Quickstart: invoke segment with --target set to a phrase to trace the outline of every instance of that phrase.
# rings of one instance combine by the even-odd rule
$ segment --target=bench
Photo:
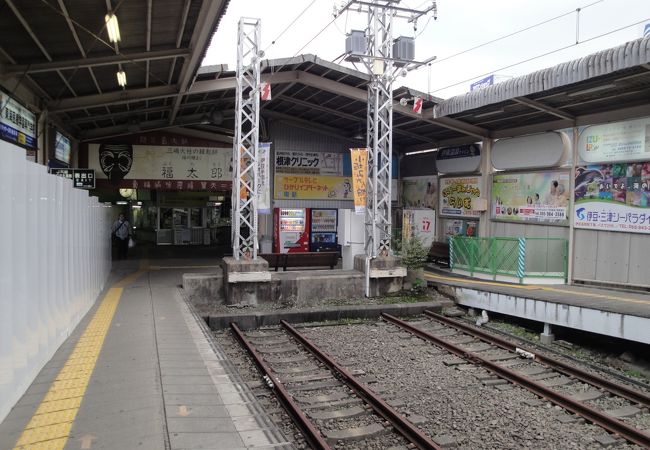
[[[305,253],[275,253],[259,254],[259,256],[269,262],[269,268],[273,268],[277,272],[280,267],[285,271],[290,267],[328,267],[332,269],[338,264],[338,252],[307,252]]]
[[[427,260],[448,267],[450,263],[449,258],[449,244],[444,242],[433,242],[429,251]]]

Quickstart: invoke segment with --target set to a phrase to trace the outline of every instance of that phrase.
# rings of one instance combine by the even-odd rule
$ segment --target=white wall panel
[[[73,188],[71,181],[48,174],[44,167],[26,161],[25,150],[0,140],[0,206],[5,213],[4,219],[0,221],[0,237],[2,244],[0,255],[0,421],[2,421],[42,368],[95,302],[104,286],[111,268],[108,211],[85,191]]]

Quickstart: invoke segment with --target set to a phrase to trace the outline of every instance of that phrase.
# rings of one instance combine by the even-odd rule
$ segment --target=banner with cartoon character
[[[575,176],[575,197],[574,220],[576,228],[631,232],[636,233],[650,233],[650,162],[588,165],[576,167]]]
[[[293,175],[275,174],[274,198],[285,200],[301,199],[320,200],[353,200],[352,183],[352,177],[334,177],[311,175]]]
[[[232,177],[232,148],[198,147],[171,145],[167,146],[151,145],[142,145],[127,143],[88,144],[88,167],[95,170],[98,181],[105,180],[114,187],[145,187],[163,189],[167,188],[190,189],[206,189],[202,186],[230,184]]]
[[[493,175],[491,206],[492,219],[517,222],[526,222],[549,223],[559,225],[569,225],[568,210],[570,190],[569,172],[555,170],[553,171],[497,174]]]

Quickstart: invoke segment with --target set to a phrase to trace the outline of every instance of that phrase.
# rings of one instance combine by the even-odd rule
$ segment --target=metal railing
[[[452,270],[468,272],[473,277],[476,273],[489,275],[495,280],[498,276],[516,278],[521,284],[526,277],[563,279],[566,283],[568,266],[568,240],[561,238],[531,238],[499,237],[479,238],[457,236],[450,238],[450,266]]]

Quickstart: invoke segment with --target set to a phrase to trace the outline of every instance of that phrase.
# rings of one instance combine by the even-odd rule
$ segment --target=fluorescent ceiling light
[[[598,86],[591,88],[578,91],[571,93],[568,94],[568,97],[572,97],[584,94],[587,94],[602,91],[600,90],[605,90],[607,89],[616,87],[616,85],[612,83]]]
[[[422,154],[436,152],[440,149],[437,148],[433,148],[435,149],[430,149],[417,151],[409,152],[405,153],[405,156],[409,156],[418,154]]]
[[[121,70],[117,72],[117,79],[119,86],[124,87],[126,86],[127,82],[125,71]]]
[[[109,37],[109,41],[115,43],[119,42],[121,39],[118,21],[116,15],[112,13],[108,13],[105,17],[106,26]]]
[[[480,118],[498,114],[504,113],[504,110],[502,109],[498,109],[500,110],[490,111],[485,113],[479,114],[472,116],[475,118]]]

